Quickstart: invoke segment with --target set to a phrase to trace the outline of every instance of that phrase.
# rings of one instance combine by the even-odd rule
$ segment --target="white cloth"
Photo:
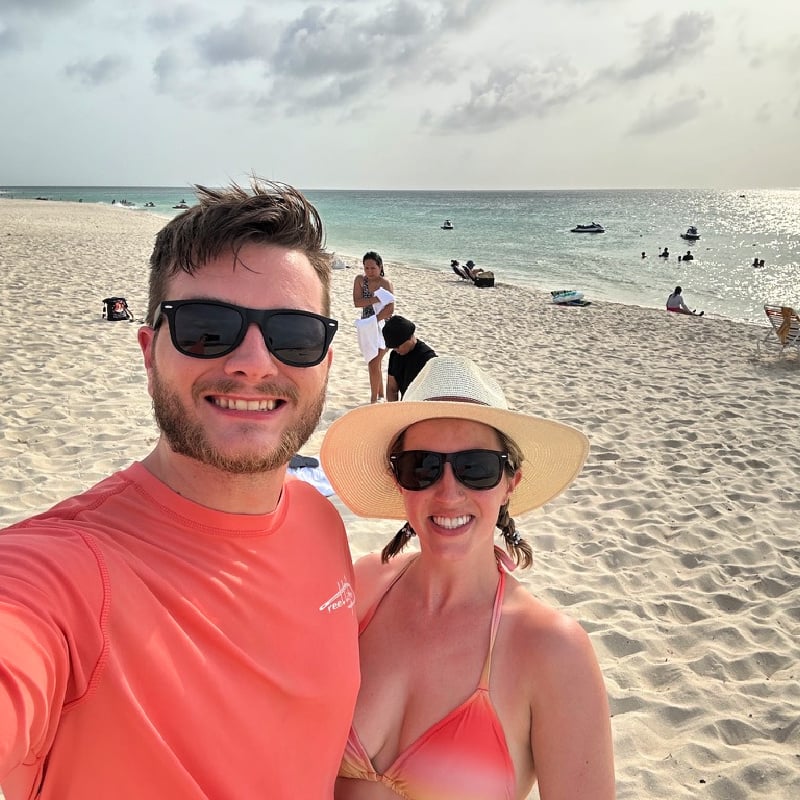
[[[378,355],[379,350],[387,349],[382,335],[383,321],[378,322],[377,317],[374,315],[363,319],[357,319],[355,323],[357,330],[359,348],[363,358],[368,363]]]
[[[376,307],[376,314],[378,313],[387,305],[394,302],[395,298],[392,293],[380,286],[373,294],[381,301]]]
[[[324,496],[330,496],[335,493],[321,466],[318,466],[313,468],[309,467],[299,468],[290,468],[286,471],[291,475],[312,485]]]

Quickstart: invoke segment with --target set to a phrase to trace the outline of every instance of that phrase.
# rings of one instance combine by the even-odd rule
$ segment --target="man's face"
[[[416,343],[416,338],[413,334],[410,338],[394,349],[397,353],[404,356],[410,352],[414,347]]]
[[[273,470],[288,462],[313,433],[322,412],[332,349],[318,366],[303,368],[284,365],[267,350],[261,330],[251,324],[242,343],[229,355],[211,359],[198,359],[178,353],[171,341],[166,318],[156,330],[144,326],[139,333],[156,420],[171,450],[227,473],[252,474]],[[231,252],[207,263],[193,276],[181,272],[170,280],[167,300],[212,299],[258,309],[284,308],[307,310],[322,315],[322,285],[308,259],[301,253],[279,247],[251,244],[241,248],[236,266]]]

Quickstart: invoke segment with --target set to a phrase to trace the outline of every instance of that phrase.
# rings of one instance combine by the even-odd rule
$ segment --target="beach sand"
[[[577,618],[591,634],[610,693],[619,798],[797,799],[800,788],[800,357],[756,349],[768,328],[599,302],[582,309],[552,306],[548,294],[505,284],[500,268],[495,289],[479,289],[459,279],[444,264],[439,272],[401,269],[384,253],[400,313],[416,322],[418,336],[441,353],[466,354],[501,381],[511,406],[579,426],[592,440],[587,465],[570,490],[547,506],[516,521],[536,554],[533,567],[518,576],[531,592]],[[156,436],[134,324],[101,320],[103,297],[125,295],[139,322],[145,313],[148,259],[155,234],[165,221],[146,214],[98,205],[4,200],[0,202],[0,322],[5,400],[0,417],[0,523],[9,524],[83,489],[150,451]],[[369,399],[368,371],[357,350],[351,292],[359,260],[344,256],[352,268],[333,271],[333,316],[340,320],[324,420],[302,453],[316,456],[326,427],[343,412]],[[399,526],[396,522],[358,520],[334,498],[346,521],[355,558],[383,545]]]

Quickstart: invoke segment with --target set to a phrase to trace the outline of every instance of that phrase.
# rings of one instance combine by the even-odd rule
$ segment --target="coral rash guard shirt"
[[[176,494],[137,463],[51,510],[0,532],[0,782],[7,799],[149,798],[191,800],[331,798],[358,691],[357,625],[354,608],[352,566],[342,522],[334,507],[306,482],[287,480],[276,510],[270,515],[234,515],[204,508]]]

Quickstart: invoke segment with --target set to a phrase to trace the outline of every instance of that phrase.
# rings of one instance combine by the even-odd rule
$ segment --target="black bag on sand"
[[[128,306],[126,299],[122,297],[112,297],[103,299],[103,317],[110,321],[115,321],[128,320],[133,321],[133,315]]]
[[[479,287],[493,287],[495,284],[495,277],[493,273],[486,271],[479,274],[477,278],[474,280],[474,284]]]

